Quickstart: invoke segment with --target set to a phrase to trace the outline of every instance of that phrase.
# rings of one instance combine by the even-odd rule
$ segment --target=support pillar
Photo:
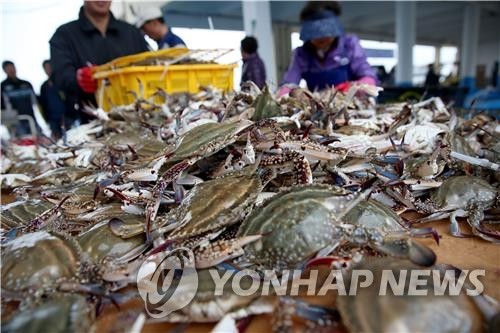
[[[440,72],[441,66],[441,46],[439,45],[437,46],[435,46],[435,59],[434,63],[435,69],[439,72]]]
[[[276,64],[277,62],[277,83],[281,82],[282,79],[290,63],[292,55],[291,44],[291,36],[292,30],[289,25],[285,24],[277,24],[273,26],[273,30],[275,38]]]
[[[474,88],[475,84],[475,80],[477,57],[477,53],[479,37],[479,29],[480,7],[478,4],[470,3],[464,7],[463,29],[462,34],[460,70],[460,85],[463,87]]]
[[[245,34],[253,36],[258,40],[258,51],[266,67],[267,81],[268,85],[275,88],[278,84],[276,69],[276,62],[272,27],[270,1],[267,0],[263,1],[242,1],[242,6]]]
[[[396,84],[401,86],[412,85],[413,73],[413,48],[416,38],[416,3],[412,1],[404,2],[396,2],[396,42],[398,46],[398,61],[396,67]]]

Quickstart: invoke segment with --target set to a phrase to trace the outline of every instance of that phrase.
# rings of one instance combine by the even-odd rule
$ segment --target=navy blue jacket
[[[74,110],[73,104],[80,102],[90,102],[95,105],[96,101],[92,94],[85,94],[77,84],[76,75],[76,70],[89,64],[100,65],[122,56],[148,51],[147,43],[142,34],[137,28],[125,22],[117,20],[111,13],[105,36],[89,21],[81,7],[78,20],[67,23],[59,27],[50,40],[51,62],[56,86],[65,94],[73,111],[72,118],[78,115]]]

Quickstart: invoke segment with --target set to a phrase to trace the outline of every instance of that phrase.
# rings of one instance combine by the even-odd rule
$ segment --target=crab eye
[[[368,236],[365,230],[361,228],[356,228],[353,233],[353,242],[357,244],[364,244],[367,242],[368,238]]]
[[[379,232],[375,230],[373,230],[369,235],[370,241],[375,243],[379,244],[383,243],[384,238],[382,234]]]

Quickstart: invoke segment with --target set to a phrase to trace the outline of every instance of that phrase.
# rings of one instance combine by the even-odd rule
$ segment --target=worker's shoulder
[[[140,30],[136,27],[133,25],[126,22],[122,20],[116,19],[114,23],[119,30],[122,31],[127,32],[140,34]]]
[[[298,47],[292,52],[297,56],[306,56],[304,55],[308,52],[306,47],[303,45]]]
[[[32,84],[28,81],[27,80],[19,79],[21,85],[23,85],[28,86],[32,88]]]
[[[66,22],[68,23],[63,24],[57,28],[55,34],[60,33],[69,32],[73,32],[74,30],[79,28],[79,21],[77,20],[73,20],[75,21]]]
[[[74,35],[76,31],[80,29],[78,20],[74,20],[64,24],[58,27],[54,33],[50,41],[52,41],[63,36],[72,35]]]
[[[360,41],[359,37],[357,35],[353,34],[347,34],[343,36],[344,42],[344,43],[349,44],[358,44]]]

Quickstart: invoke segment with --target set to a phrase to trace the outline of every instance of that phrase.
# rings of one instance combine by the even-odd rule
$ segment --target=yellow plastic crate
[[[100,107],[107,111],[114,105],[126,105],[134,102],[135,98],[130,91],[140,94],[140,84],[143,84],[144,97],[147,98],[154,94],[159,88],[164,90],[168,93],[184,92],[195,93],[200,91],[200,87],[211,86],[228,91],[234,89],[234,69],[237,64],[174,64],[166,66],[161,65],[149,66],[126,66],[148,58],[152,59],[157,55],[165,56],[169,51],[176,57],[181,56],[187,49],[171,49],[152,52],[147,52],[117,59],[107,64],[95,68],[93,76],[98,81],[98,89],[96,93],[96,98]]]

